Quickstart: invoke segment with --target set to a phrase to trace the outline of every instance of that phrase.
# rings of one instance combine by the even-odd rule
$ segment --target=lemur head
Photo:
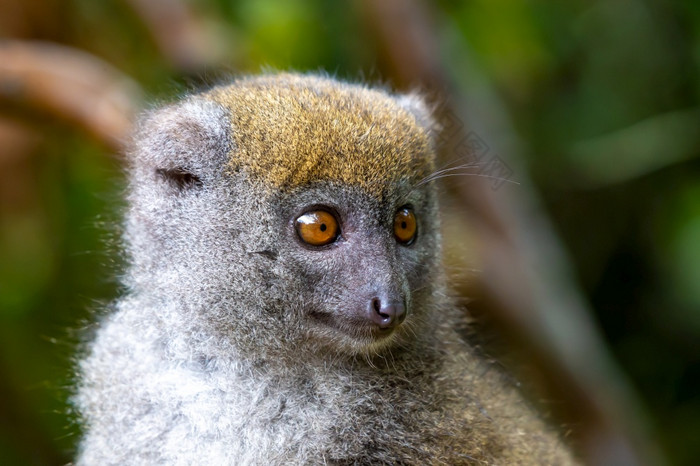
[[[434,188],[419,183],[433,171],[434,157],[429,134],[430,116],[420,100],[412,96],[395,96],[359,85],[343,84],[325,77],[283,74],[241,79],[152,113],[144,120],[130,158],[130,209],[127,218],[127,244],[133,263],[128,282],[133,292],[148,295],[169,310],[158,315],[163,328],[182,326],[195,338],[228,341],[237,351],[293,351],[319,348],[319,344],[353,354],[374,351],[414,339],[424,326],[431,326],[429,312],[441,292],[442,277],[438,266],[440,247]]]

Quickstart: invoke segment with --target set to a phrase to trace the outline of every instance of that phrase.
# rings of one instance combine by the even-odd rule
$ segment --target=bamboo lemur
[[[320,76],[281,74],[239,79],[158,110],[143,119],[129,155],[129,187],[125,240],[129,266],[123,280],[127,291],[101,323],[94,342],[79,366],[80,384],[75,398],[85,429],[77,460],[78,464],[450,464],[573,464],[571,453],[492,366],[481,359],[455,332],[461,313],[448,296],[443,268],[435,188],[419,182],[435,171],[429,112],[418,96],[401,96]]]

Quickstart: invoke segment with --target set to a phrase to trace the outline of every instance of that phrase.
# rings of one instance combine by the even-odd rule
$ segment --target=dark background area
[[[654,435],[672,465],[693,465],[700,461],[700,181],[700,79],[700,3],[694,1],[628,0],[554,2],[505,0],[441,1],[428,4],[443,59],[453,81],[479,105],[470,109],[472,115],[497,113],[511,125],[512,137],[519,141],[523,158],[511,177],[515,182],[531,178],[567,250],[577,280],[615,359],[648,410]],[[41,101],[23,95],[21,83],[2,78],[11,72],[7,60],[0,68],[0,464],[61,464],[69,461],[78,435],[65,401],[71,384],[70,365],[82,327],[118,292],[116,276],[120,269],[116,243],[123,181],[117,144]],[[204,83],[215,82],[225,76],[271,69],[310,71],[325,70],[344,79],[386,83],[382,58],[358,2],[252,0],[188,2],[180,17],[177,8],[169,8],[172,18],[150,14],[145,0],[0,0],[0,53],[6,40],[48,41],[81,50],[99,62],[96,68],[119,76],[118,87],[137,103],[167,100]],[[447,243],[461,241],[447,232]]]

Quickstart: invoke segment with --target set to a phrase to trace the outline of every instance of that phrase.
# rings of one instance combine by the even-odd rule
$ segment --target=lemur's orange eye
[[[407,245],[411,243],[415,239],[417,227],[416,217],[410,208],[404,207],[397,211],[394,218],[394,234],[396,239],[401,243]]]
[[[306,243],[315,246],[322,246],[330,243],[336,240],[339,232],[339,227],[336,218],[329,212],[322,210],[316,210],[305,213],[296,219],[296,229],[300,238]]]

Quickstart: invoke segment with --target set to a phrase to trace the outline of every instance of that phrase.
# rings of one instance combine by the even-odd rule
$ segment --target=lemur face
[[[279,211],[280,226],[283,230],[278,259],[290,267],[290,281],[299,281],[300,301],[310,338],[353,350],[374,349],[413,336],[424,321],[432,290],[427,277],[432,277],[438,254],[436,242],[436,219],[434,215],[434,200],[427,192],[412,188],[414,183],[407,181],[392,187],[390,195],[379,201],[360,189],[336,186],[332,183],[319,182],[290,195]]]
[[[279,75],[242,80],[213,90],[155,115],[152,130],[145,124],[143,139],[155,142],[134,159],[134,185],[144,192],[133,194],[133,220],[143,219],[143,238],[160,243],[154,249],[164,252],[162,257],[149,258],[149,265],[190,273],[191,279],[168,291],[167,299],[177,299],[184,308],[208,313],[207,322],[221,332],[239,325],[257,332],[278,332],[282,347],[327,345],[352,352],[374,350],[410,337],[423,322],[435,289],[439,244],[435,193],[421,181],[433,171],[434,156],[422,111],[389,94],[318,77]],[[131,238],[137,250],[140,238]],[[197,295],[199,302],[187,302]]]
[[[372,274],[359,280],[349,277],[348,285],[352,285],[348,299],[350,306],[340,304],[334,313],[312,311],[308,313],[321,323],[326,324],[332,328],[347,327],[348,333],[373,339],[381,339],[391,334],[405,319],[408,313],[406,296],[411,289],[404,291],[405,275],[390,269],[388,278]],[[385,255],[396,255],[391,241],[379,248],[379,254],[374,254],[377,244],[386,242],[382,231],[358,232],[358,228],[352,228],[354,217],[361,217],[361,214],[339,216],[338,209],[327,205],[312,205],[303,209],[304,213],[298,216],[294,222],[295,229],[301,244],[310,251],[318,251],[321,260],[335,252],[335,248],[346,248],[341,254],[346,257],[375,258],[366,270],[367,272],[382,268],[376,262],[387,262]],[[394,217],[392,226],[394,238],[398,244],[408,247],[415,242],[417,230],[416,217],[410,204],[399,208]],[[380,221],[377,230],[388,229],[388,223]],[[370,247],[368,252],[362,243],[366,242]],[[389,265],[389,269],[395,268]]]

